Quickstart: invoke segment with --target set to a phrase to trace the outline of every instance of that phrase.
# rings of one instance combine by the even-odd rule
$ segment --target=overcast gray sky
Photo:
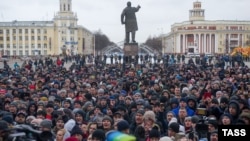
[[[145,42],[148,37],[158,36],[163,33],[165,34],[169,32],[172,24],[189,20],[189,11],[193,6],[193,2],[198,0],[130,0],[132,2],[132,6],[140,5],[142,7],[139,12],[136,13],[139,29],[136,35],[136,40],[139,42]],[[78,17],[78,24],[83,26],[91,31],[95,31],[100,30],[107,35],[110,40],[116,43],[122,41],[125,35],[123,25],[121,25],[120,16],[122,11],[126,6],[127,0],[72,0],[72,4],[73,12],[76,12]],[[16,20],[20,21],[45,20],[52,20],[55,13],[59,11],[59,0],[1,0],[0,9],[0,21],[11,21]],[[202,3],[202,8],[205,9],[205,20],[250,20],[250,0],[200,0]]]

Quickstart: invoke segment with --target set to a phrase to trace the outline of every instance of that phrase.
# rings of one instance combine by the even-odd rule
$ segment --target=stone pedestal
[[[125,43],[124,46],[123,51],[124,49],[124,55],[127,56],[134,56],[138,55],[139,47],[138,48],[138,43]]]

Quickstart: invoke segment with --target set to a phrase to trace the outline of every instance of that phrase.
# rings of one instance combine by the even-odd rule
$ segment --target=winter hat
[[[225,97],[221,97],[220,102],[220,103],[224,103],[228,104],[229,103],[229,99]]]
[[[65,140],[66,141],[78,141],[78,139],[74,137],[70,137]]]
[[[213,127],[217,129],[218,125],[218,124],[217,120],[208,120],[208,124],[212,124],[210,125],[215,126]]]
[[[118,122],[117,125],[118,131],[123,131],[127,129],[129,129],[129,124],[126,120],[122,120]]]
[[[160,132],[156,129],[152,129],[149,134],[149,138],[160,138]]]
[[[0,130],[3,131],[8,131],[9,130],[8,125],[8,123],[6,121],[2,120],[0,120]]]
[[[41,127],[51,129],[52,127],[52,121],[47,119],[44,119],[40,124]]]
[[[113,121],[109,116],[105,115],[102,120],[102,121],[107,120],[111,122],[112,125],[113,123]]]
[[[146,111],[143,116],[144,121],[145,120],[149,120],[150,119],[154,121],[155,122],[156,121],[155,114],[153,111]]]
[[[64,127],[67,131],[71,132],[73,128],[76,124],[75,120],[71,119],[69,120],[68,120],[64,126]]]
[[[220,118],[220,122],[223,118],[224,117],[228,117],[232,123],[233,119],[231,115],[227,113],[224,114],[222,114]]]
[[[135,113],[139,114],[144,115],[145,111],[141,109],[140,109]]]
[[[83,133],[82,129],[77,125],[75,125],[72,130],[71,132],[71,136],[78,134],[82,135]]]
[[[85,109],[85,111],[88,107],[92,105],[93,106],[92,102],[88,101],[84,104],[83,109]]]
[[[171,124],[170,122],[168,129],[169,129],[175,132],[175,133],[179,133],[179,127],[180,125],[176,122],[172,122]]]
[[[82,110],[78,110],[75,112],[75,116],[78,115],[82,116],[84,120],[86,115],[85,112]]]
[[[192,115],[191,122],[196,124],[197,123],[201,120],[200,119],[197,115],[194,115],[193,117]]]
[[[99,129],[95,130],[92,134],[92,138],[97,139],[99,139],[101,141],[105,141],[106,136],[105,138],[105,132],[103,130]]]
[[[2,117],[2,121],[3,120],[10,124],[13,124],[13,116],[9,115],[5,115]]]

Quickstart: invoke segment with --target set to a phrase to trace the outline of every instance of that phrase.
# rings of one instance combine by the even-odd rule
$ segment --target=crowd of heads
[[[135,140],[142,141],[147,140],[154,141],[183,140],[187,139],[196,140],[203,138],[213,141],[218,140],[218,126],[225,125],[250,124],[250,72],[248,66],[237,63],[233,64],[229,63],[222,66],[207,60],[205,64],[193,62],[189,60],[188,62],[183,61],[171,63],[167,62],[155,62],[145,61],[141,64],[135,63],[122,63],[116,62],[111,64],[101,61],[97,61],[94,63],[81,62],[80,57],[71,57],[70,61],[62,57],[58,57],[54,60],[49,57],[41,60],[30,60],[17,67],[5,67],[5,69],[1,69],[0,82],[0,115],[1,119],[0,124],[0,137],[5,137],[14,126],[26,124],[37,130],[51,132],[52,138],[58,141],[79,141],[88,140],[113,141],[117,137],[122,136],[121,140]]]

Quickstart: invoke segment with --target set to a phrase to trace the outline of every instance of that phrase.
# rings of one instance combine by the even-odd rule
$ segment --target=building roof
[[[15,20],[11,22],[0,22],[0,26],[3,26],[1,27],[6,26],[6,27],[13,26],[20,26],[18,27],[23,26],[44,26],[42,27],[47,26],[53,26],[54,22],[55,21],[19,21]]]

